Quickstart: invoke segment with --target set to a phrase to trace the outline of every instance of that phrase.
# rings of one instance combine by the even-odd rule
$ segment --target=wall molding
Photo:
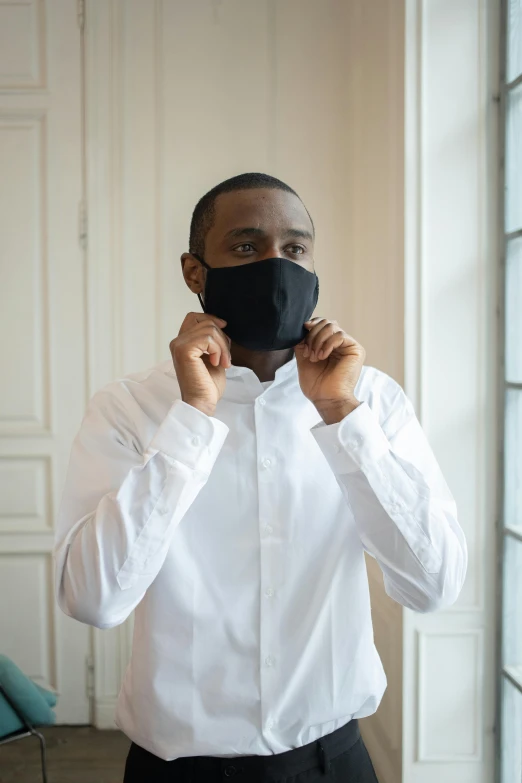
[[[0,71],[0,94],[20,93],[25,94],[39,92],[46,89],[47,83],[47,56],[46,35],[45,0],[31,0],[15,3],[11,1],[0,0],[0,14],[2,9],[8,7],[12,9],[31,8],[31,33],[32,42],[31,64],[29,72],[9,75],[3,75]]]
[[[416,732],[417,742],[416,760],[420,763],[443,762],[459,763],[464,762],[481,762],[483,758],[483,734],[482,730],[483,720],[483,710],[482,687],[484,675],[484,634],[482,628],[457,631],[440,631],[434,630],[417,631],[417,669],[418,673],[417,728]],[[439,639],[448,639],[451,643],[460,638],[473,640],[475,653],[474,700],[473,705],[469,705],[469,715],[474,722],[474,750],[470,753],[442,753],[430,752],[424,730],[430,708],[426,703],[424,686],[427,679],[434,676],[434,672],[429,673],[427,662],[427,650],[430,640]],[[451,702],[447,707],[447,712],[451,713]]]
[[[54,521],[52,502],[53,496],[52,488],[51,463],[51,455],[14,455],[0,455],[0,477],[2,470],[10,467],[16,470],[16,466],[21,469],[33,467],[33,475],[36,507],[32,513],[13,510],[3,510],[0,504],[0,533],[38,533],[53,529]],[[3,496],[0,492],[0,503],[3,502]],[[12,484],[16,488],[16,480]]]
[[[9,108],[1,107],[0,112],[0,132],[27,131],[34,134],[35,154],[35,224],[34,229],[38,244],[34,251],[36,257],[30,260],[36,264],[33,272],[36,278],[32,280],[33,291],[39,291],[39,296],[35,301],[35,305],[40,305],[34,336],[34,363],[32,380],[37,386],[33,389],[35,409],[22,416],[0,415],[0,436],[48,436],[52,434],[52,419],[51,402],[52,396],[49,339],[50,335],[49,312],[49,279],[47,233],[48,214],[47,195],[48,182],[47,163],[47,110],[42,108]]]

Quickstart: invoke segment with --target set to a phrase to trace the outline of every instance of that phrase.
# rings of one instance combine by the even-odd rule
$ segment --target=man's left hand
[[[304,340],[295,347],[300,386],[304,394],[315,406],[326,424],[338,423],[361,403],[355,398],[355,389],[366,355],[365,350],[334,321],[316,317],[303,324],[309,333]]]

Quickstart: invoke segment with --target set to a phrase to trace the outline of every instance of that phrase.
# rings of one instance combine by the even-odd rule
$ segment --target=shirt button
[[[260,398],[259,401],[259,405],[263,406],[267,403],[266,402],[265,398]]]
[[[269,656],[265,659],[265,663],[267,667],[271,667],[274,666],[275,662],[275,660],[273,656]]]
[[[262,466],[265,468],[269,468],[271,465],[271,460],[267,458],[266,458],[262,460]]]
[[[336,444],[335,447],[335,451],[336,453],[340,453],[341,451],[341,446],[338,444]]]
[[[224,775],[228,777],[232,777],[236,774],[237,770],[235,766],[230,765],[224,768]]]
[[[274,724],[275,723],[271,720],[268,720],[266,724],[266,728],[267,730],[271,730],[273,728]]]
[[[200,445],[200,440],[199,436],[194,436],[192,439],[192,445],[196,447]]]
[[[266,525],[264,528],[264,532],[266,535],[270,535],[273,531],[273,527],[270,525]]]
[[[274,589],[270,588],[267,588],[265,591],[265,596],[269,598],[274,596]]]

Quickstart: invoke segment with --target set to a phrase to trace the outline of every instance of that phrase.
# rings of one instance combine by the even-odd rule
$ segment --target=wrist
[[[211,418],[214,414],[215,410],[215,405],[209,402],[195,398],[196,399],[186,398],[182,396],[182,401],[198,410]]]
[[[354,397],[341,400],[323,401],[314,404],[324,422],[328,425],[340,422],[356,409],[362,403]]]

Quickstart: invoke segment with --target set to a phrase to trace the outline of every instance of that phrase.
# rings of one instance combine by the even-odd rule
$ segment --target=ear
[[[182,274],[183,274],[186,284],[193,293],[198,294],[202,293],[204,290],[206,275],[206,270],[192,254],[188,253],[183,253],[181,257]]]

